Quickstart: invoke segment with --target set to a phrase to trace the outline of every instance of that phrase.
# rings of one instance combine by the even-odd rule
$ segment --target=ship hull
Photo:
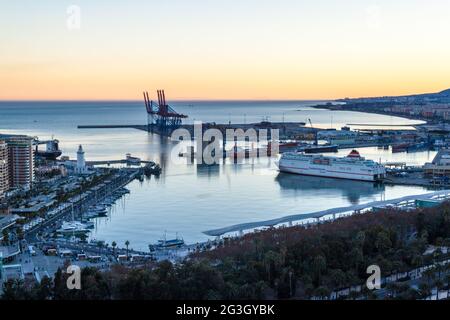
[[[309,155],[297,153],[293,153],[283,154],[277,164],[281,172],[312,176],[343,179],[373,182],[382,181],[386,175],[386,171],[385,167],[371,160],[367,160],[361,157],[357,151],[353,150],[347,157],[337,157],[318,155]]]
[[[324,146],[312,147],[298,150],[308,154],[329,153],[334,153],[338,152],[338,146],[334,145],[330,145],[332,146]]]
[[[353,180],[358,181],[377,182],[383,180],[377,178],[373,175],[367,175],[356,173],[349,173],[332,171],[328,170],[299,168],[286,166],[282,165],[279,165],[280,172],[290,173],[295,174],[308,176],[323,177],[341,179]]]
[[[54,151],[50,152],[46,151],[38,151],[34,154],[38,157],[43,158],[49,160],[56,160],[60,155],[61,157],[62,152],[60,151]]]

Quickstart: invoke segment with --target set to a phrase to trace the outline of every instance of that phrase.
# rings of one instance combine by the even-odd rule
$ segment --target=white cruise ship
[[[384,166],[371,160],[367,160],[361,156],[355,149],[346,157],[337,157],[318,155],[311,155],[299,153],[284,153],[277,164],[281,172],[295,173],[296,174],[345,179],[368,181],[380,181],[384,179],[386,175],[386,170]]]

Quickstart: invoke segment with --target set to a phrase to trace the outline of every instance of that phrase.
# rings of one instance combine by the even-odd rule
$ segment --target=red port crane
[[[171,107],[167,104],[164,90],[157,90],[158,102],[157,104],[150,100],[148,92],[143,92],[145,105],[149,119],[149,125],[157,125],[160,129],[171,128],[178,126],[182,124],[182,119],[188,118],[188,116],[183,114],[178,113]]]

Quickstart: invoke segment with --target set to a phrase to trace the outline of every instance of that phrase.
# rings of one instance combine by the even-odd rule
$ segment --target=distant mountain
[[[445,96],[450,96],[450,89],[448,89],[443,91],[442,91],[437,94]]]

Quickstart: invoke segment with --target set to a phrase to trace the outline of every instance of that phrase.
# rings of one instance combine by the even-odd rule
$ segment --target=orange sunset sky
[[[22,1],[4,1],[0,15],[0,100],[129,100],[141,99],[141,91],[164,88],[171,99],[328,99],[334,98],[436,92],[450,87],[450,43],[447,39],[450,29],[450,1],[427,1],[412,0],[386,1],[324,1],[278,0],[210,1],[204,0],[132,1],[39,1],[26,0]]]

